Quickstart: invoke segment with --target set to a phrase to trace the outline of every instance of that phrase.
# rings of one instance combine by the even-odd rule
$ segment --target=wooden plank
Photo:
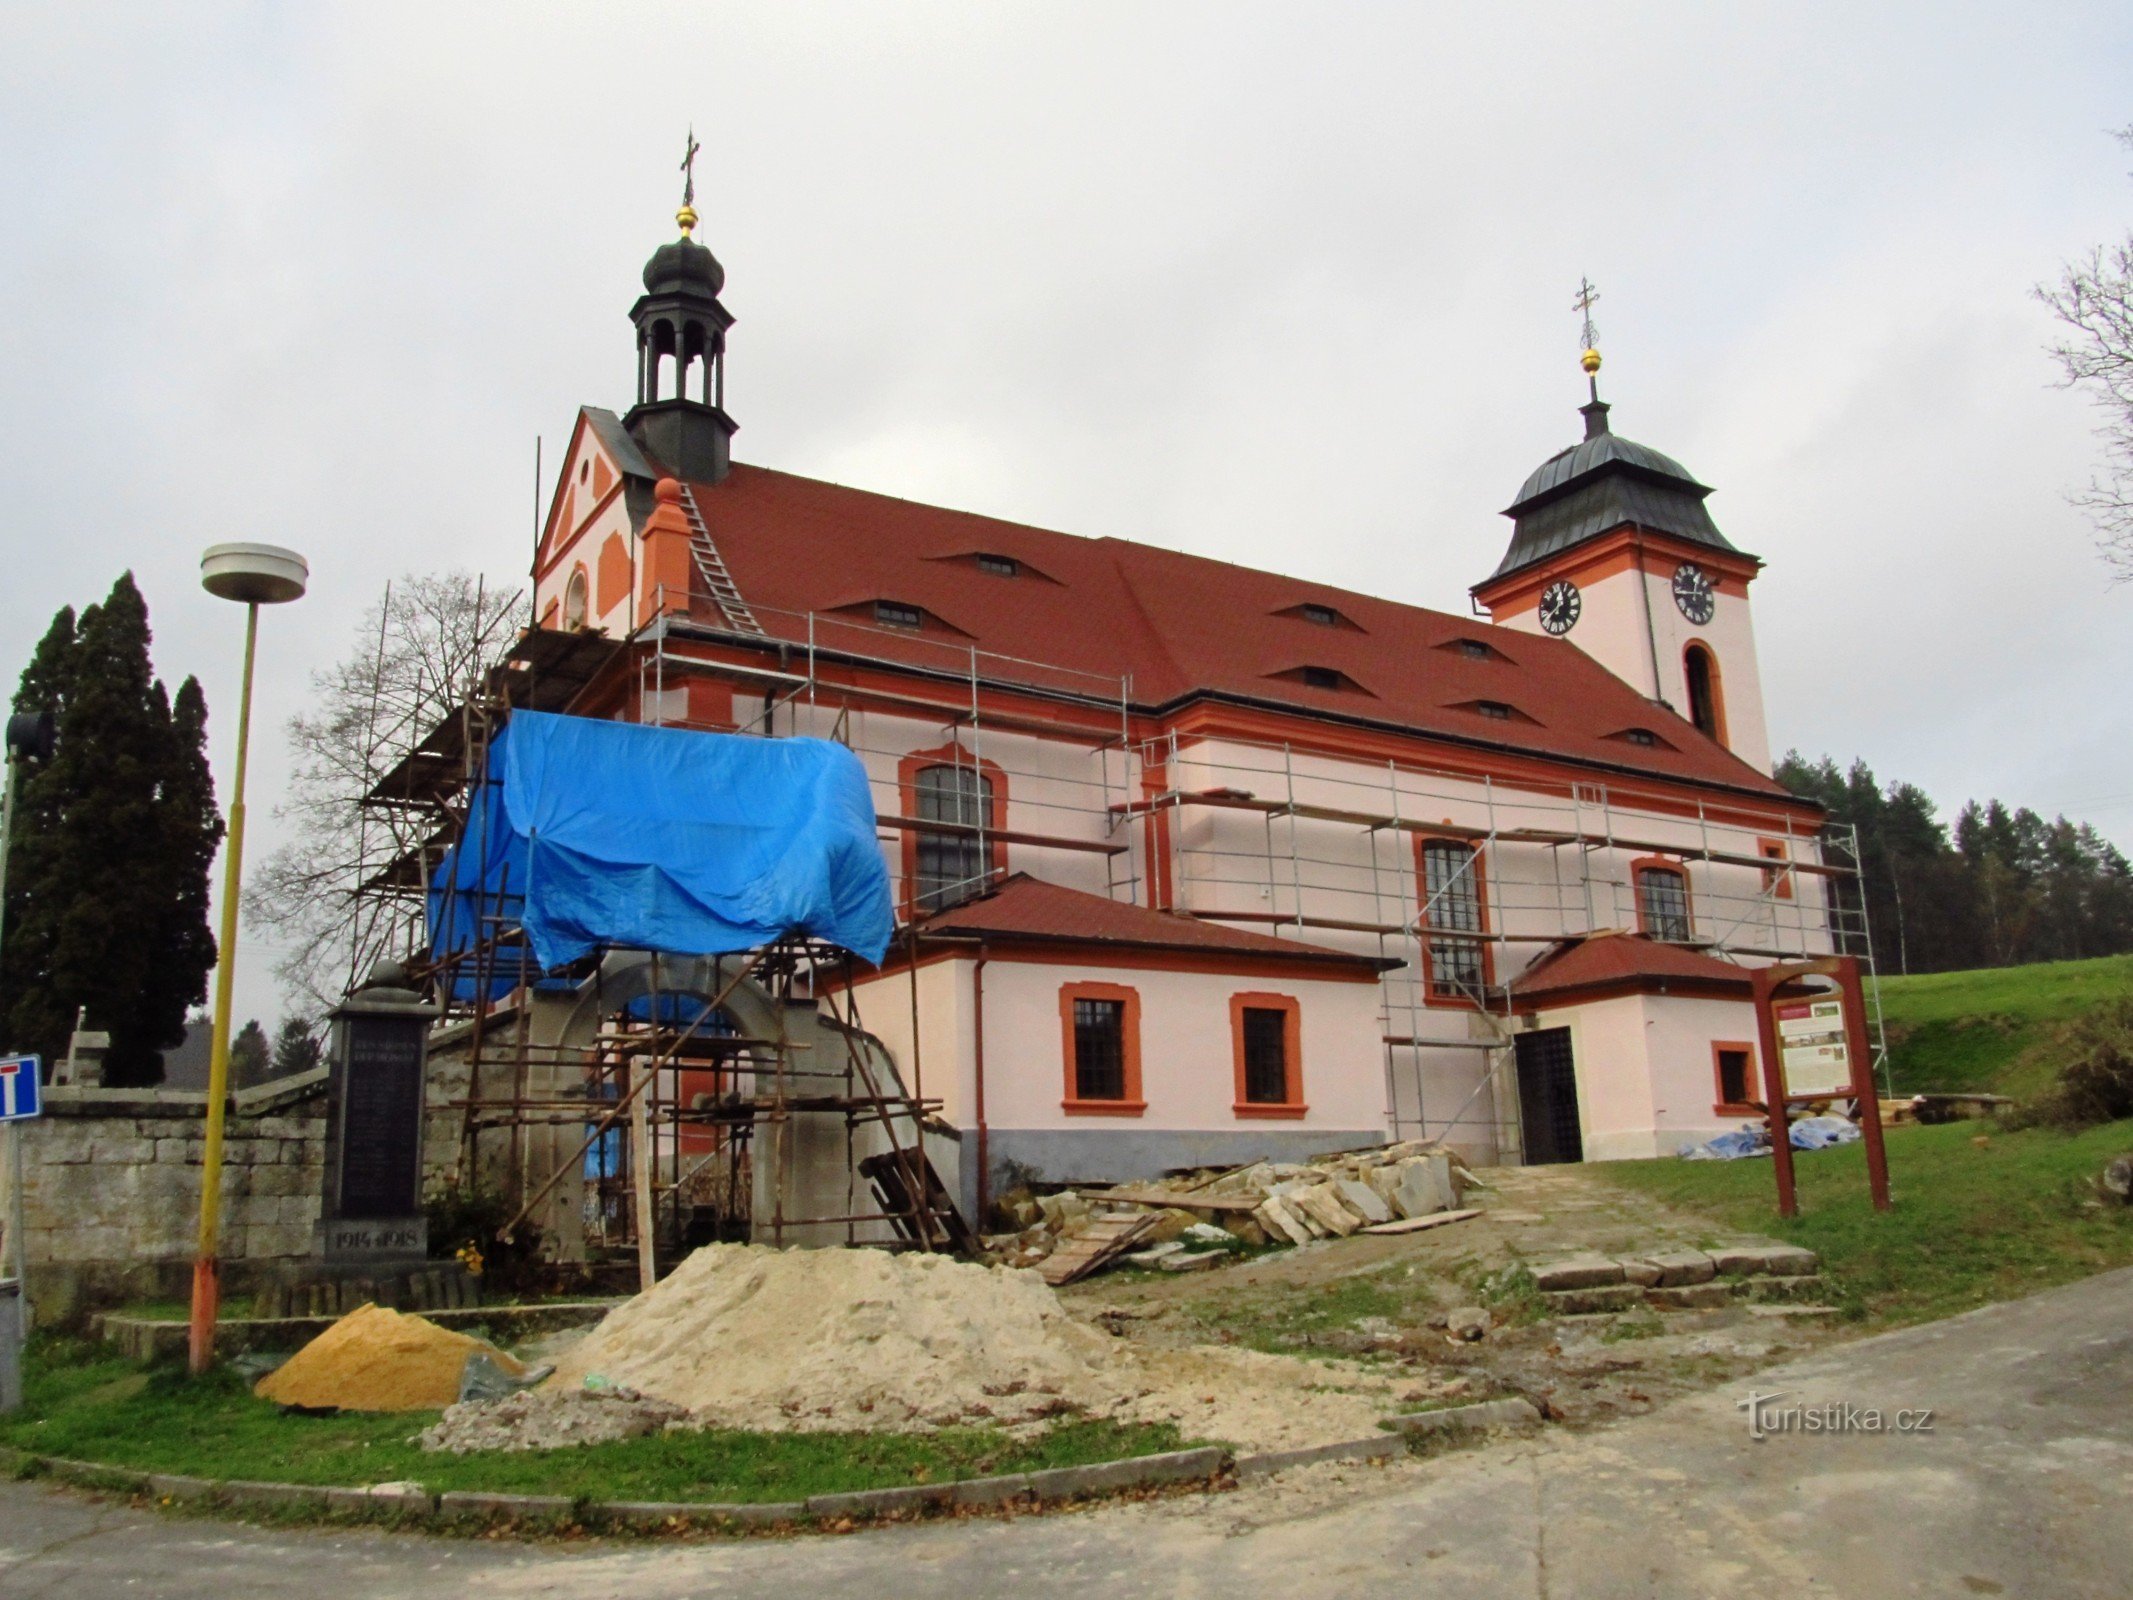
[[[1387,1235],[1408,1234],[1470,1219],[1484,1214],[1480,1209],[1448,1210],[1421,1217],[1367,1226],[1360,1231],[1370,1234]]]
[[[988,828],[981,830],[977,825],[905,817],[898,815],[877,815],[877,825],[900,830],[975,838],[982,837],[989,841],[1110,855],[1125,854],[1131,846],[1029,832]]]
[[[1153,1228],[1157,1219],[1151,1212],[1094,1218],[1073,1235],[1061,1240],[1058,1248],[1035,1268],[1046,1283],[1056,1288],[1078,1280],[1131,1247]]]
[[[1140,1205],[1212,1212],[1232,1212],[1249,1215],[1262,1201],[1258,1198],[1249,1199],[1230,1196],[1212,1196],[1186,1192],[1120,1187],[1108,1190],[1088,1193],[1086,1197],[1094,1202],[1122,1202]]]

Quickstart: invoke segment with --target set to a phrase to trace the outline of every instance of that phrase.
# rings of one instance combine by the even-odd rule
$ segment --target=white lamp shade
[[[203,587],[220,598],[256,604],[273,604],[295,600],[305,593],[309,575],[307,561],[297,552],[268,544],[237,542],[215,545],[204,552],[201,565]]]

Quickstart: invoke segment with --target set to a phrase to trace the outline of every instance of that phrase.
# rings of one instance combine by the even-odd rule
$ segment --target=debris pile
[[[513,1358],[484,1341],[440,1327],[426,1319],[367,1304],[341,1318],[255,1386],[254,1394],[280,1404],[308,1409],[387,1412],[441,1409],[459,1400],[463,1373],[471,1356],[484,1357],[511,1376],[522,1376],[527,1370]]]
[[[423,1450],[457,1453],[490,1450],[539,1450],[621,1441],[689,1424],[686,1409],[618,1386],[567,1391],[517,1392],[501,1399],[470,1400],[447,1407],[439,1421],[417,1436]]]
[[[1110,1361],[1110,1340],[1070,1318],[1038,1279],[937,1256],[862,1249],[776,1250],[758,1246],[712,1245],[695,1250],[668,1278],[615,1310],[564,1356],[544,1394],[618,1384],[689,1410],[695,1425],[765,1430],[908,1429],[975,1423],[1015,1424],[1118,1401],[1124,1380]]]
[[[1136,1262],[1178,1272],[1213,1265],[1237,1246],[1297,1245],[1374,1228],[1395,1228],[1456,1209],[1473,1176],[1461,1160],[1432,1141],[1416,1140],[1297,1163],[1264,1161],[1222,1172],[1189,1174],[1155,1183],[1038,1196],[1022,1192],[1001,1201],[1000,1210],[1017,1231],[987,1239],[997,1257],[1010,1266],[1035,1267],[1053,1284],[1066,1283],[1130,1249]],[[1103,1249],[1082,1248],[1092,1230],[1105,1236]]]

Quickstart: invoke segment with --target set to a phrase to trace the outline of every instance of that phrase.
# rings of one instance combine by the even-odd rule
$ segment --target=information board
[[[1842,996],[1835,995],[1778,1003],[1774,1008],[1781,1065],[1787,1098],[1850,1094],[1852,1076],[1845,1011]]]

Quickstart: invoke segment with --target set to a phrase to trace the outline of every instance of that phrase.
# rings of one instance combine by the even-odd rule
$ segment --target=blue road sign
[[[35,1055],[0,1057],[0,1122],[30,1119],[41,1115],[41,1058]]]

